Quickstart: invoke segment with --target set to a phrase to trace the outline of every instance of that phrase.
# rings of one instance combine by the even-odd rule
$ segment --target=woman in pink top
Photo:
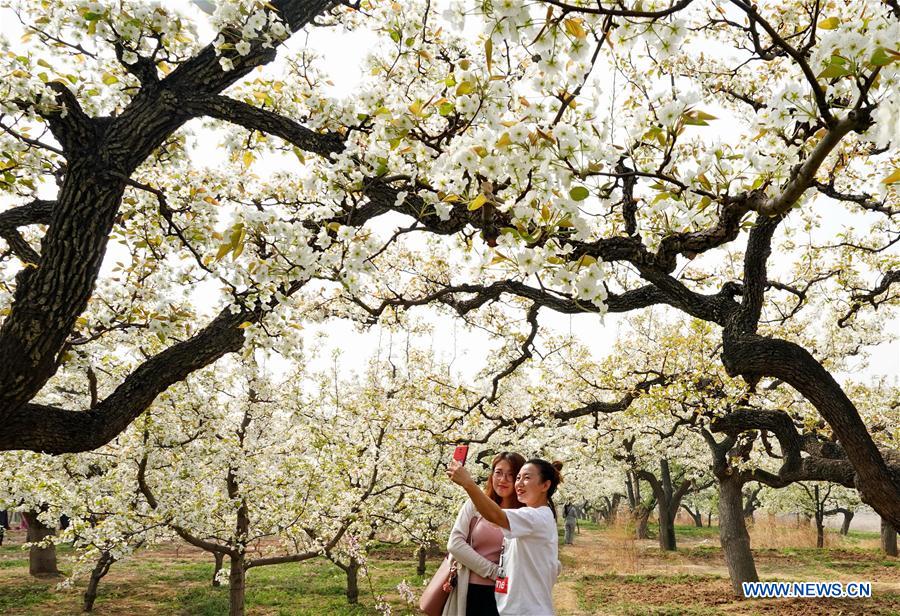
[[[558,535],[555,509],[552,498],[562,478],[560,472],[563,463],[534,458],[523,465],[517,476],[515,486],[517,499],[527,506],[517,509],[503,509],[479,490],[465,468],[455,459],[448,465],[448,477],[464,488],[479,513],[488,521],[502,528],[506,539],[495,587],[496,608],[499,616],[553,616],[554,612],[552,590],[560,571],[558,556]]]
[[[451,531],[447,549],[459,565],[456,590],[450,595],[445,605],[443,616],[467,616],[498,615],[494,590],[504,535],[501,528],[485,520],[476,510],[470,499],[461,509]],[[522,507],[516,496],[514,485],[515,479],[525,460],[519,453],[501,452],[492,459],[491,472],[484,489],[485,496],[505,510]]]

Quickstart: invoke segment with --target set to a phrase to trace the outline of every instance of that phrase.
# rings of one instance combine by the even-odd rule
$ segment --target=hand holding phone
[[[457,461],[461,464],[465,464],[467,456],[468,449],[468,445],[458,445],[455,449],[453,455],[453,459]]]

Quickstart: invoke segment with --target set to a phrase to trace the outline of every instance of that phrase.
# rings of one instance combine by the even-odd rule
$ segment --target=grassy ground
[[[872,581],[873,598],[856,600],[737,600],[733,597],[714,528],[678,527],[679,552],[662,553],[653,540],[635,541],[626,528],[603,529],[585,523],[573,546],[560,546],[564,572],[554,592],[559,615],[720,615],[743,614],[801,616],[824,614],[900,616],[900,561],[883,557],[877,549],[877,535],[857,533],[847,539],[829,535],[829,546],[821,550],[809,546],[808,534],[762,527],[752,530],[757,565],[762,580],[795,581]],[[360,606],[347,605],[343,572],[323,560],[252,569],[247,580],[247,610],[250,615],[319,615],[367,616],[376,614],[373,592],[387,598],[396,614],[408,613],[395,587],[404,579],[418,592],[436,566],[438,558],[429,559],[427,577],[416,577],[414,552],[412,547],[388,546],[376,551],[370,563],[371,578],[361,577]],[[210,586],[213,564],[211,556],[187,546],[173,544],[148,550],[127,561],[115,564],[100,586],[95,613],[102,616],[144,614],[210,616],[227,613],[228,591]],[[22,538],[13,534],[12,543],[0,547],[0,614],[15,616],[69,615],[80,612],[82,585],[68,591],[56,591],[56,580],[35,580],[27,575],[27,555],[18,544]],[[59,559],[63,571],[70,567],[71,554],[63,550]],[[777,545],[790,540],[796,545]]]
[[[556,588],[556,604],[560,614],[611,615],[703,616],[740,614],[790,616],[833,614],[860,616],[900,616],[900,559],[883,557],[878,548],[878,535],[874,533],[857,533],[845,538],[830,532],[824,549],[816,549],[813,530],[779,526],[761,521],[751,531],[751,545],[762,547],[753,550],[758,573],[762,581],[870,581],[873,587],[873,598],[849,600],[809,599],[736,600],[732,594],[726,566],[718,542],[718,529],[679,526],[676,533],[679,547],[677,552],[661,552],[653,540],[636,541],[627,528],[582,532],[574,546],[564,546],[560,554],[566,571]]]

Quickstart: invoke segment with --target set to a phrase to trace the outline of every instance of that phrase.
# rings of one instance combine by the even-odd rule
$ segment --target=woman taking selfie
[[[503,539],[503,531],[495,525],[485,521],[469,499],[461,509],[451,531],[447,547],[451,556],[458,563],[457,586],[448,599],[443,612],[443,616],[494,616],[498,615],[494,591]],[[478,490],[479,494],[501,509],[515,509],[523,506],[515,496],[514,481],[525,460],[519,453],[502,452],[493,457],[489,476],[483,492]]]
[[[560,473],[563,464],[557,462],[551,463],[541,459],[532,459],[522,466],[515,483],[516,496],[526,506],[519,509],[504,509],[480,491],[467,471],[459,462],[453,460],[447,470],[450,479],[464,488],[475,508],[486,520],[502,528],[505,539],[495,590],[498,613],[502,616],[549,616],[553,614],[552,589],[559,572],[556,512],[551,498],[562,479]]]

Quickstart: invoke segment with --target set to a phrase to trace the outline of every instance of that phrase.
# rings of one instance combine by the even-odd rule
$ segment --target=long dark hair
[[[554,518],[557,518],[556,508],[553,502],[552,498],[558,486],[563,480],[561,474],[563,463],[559,461],[553,461],[552,463],[540,458],[534,458],[527,461],[526,464],[531,464],[538,468],[541,481],[550,481],[550,486],[547,493],[548,504],[553,514]]]
[[[489,476],[484,489],[486,495],[499,505],[502,503],[502,498],[496,494],[493,484],[493,472],[497,464],[501,461],[507,461],[510,465],[514,483],[517,476],[521,468],[525,463],[525,458],[520,454],[513,452],[504,451],[497,454],[493,459],[491,463],[491,473]],[[516,499],[516,503],[513,508],[525,506]]]

